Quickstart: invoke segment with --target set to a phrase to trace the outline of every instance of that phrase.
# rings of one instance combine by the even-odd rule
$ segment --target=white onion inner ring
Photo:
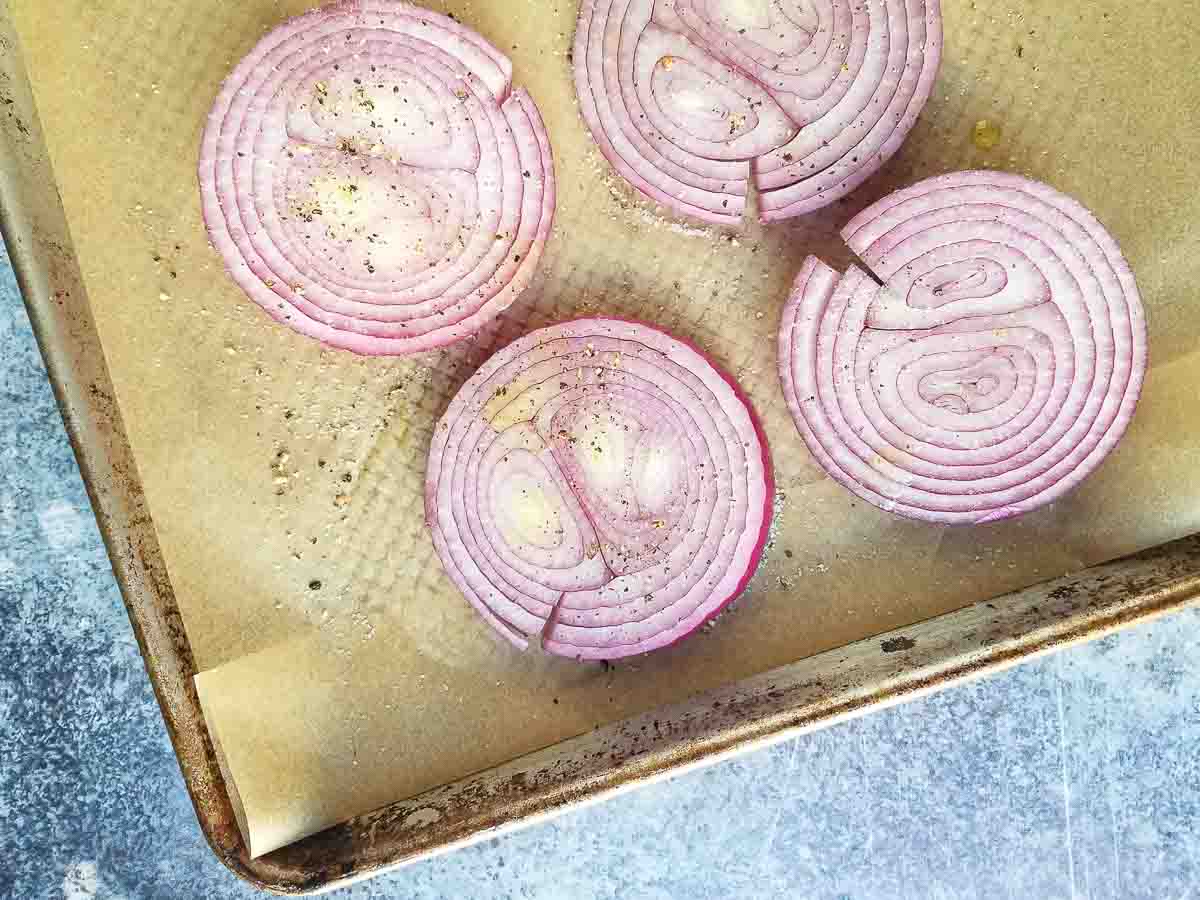
[[[696,349],[649,326],[613,319],[583,319],[532,332],[493,356],[460,390],[434,432],[427,472],[426,517],[438,553],[449,576],[491,625],[521,647],[532,639],[549,652],[577,659],[613,659],[664,647],[695,631],[742,591],[761,558],[773,502],[772,474],[765,442],[754,414],[736,386]]]
[[[879,507],[916,519],[953,524],[984,523],[1022,514],[1059,498],[1093,472],[1119,440],[1132,419],[1147,365],[1147,334],[1143,308],[1133,275],[1113,238],[1085,207],[1047,186],[1018,176],[989,172],[962,172],[930,179],[885,198],[852,220],[842,235],[884,285],[854,266],[842,276],[811,256],[803,266],[785,310],[779,340],[779,363],[786,399],[810,451],[835,479]]]
[[[759,216],[764,222],[785,219],[823,207],[854,189],[897,151],[929,97],[940,60],[942,38],[940,0],[764,0],[756,5],[732,0],[582,0],[572,62],[581,111],[602,153],[642,194],[680,213],[723,225],[740,221],[751,185],[758,191]]]
[[[287,21],[264,37],[227,79],[215,103],[202,140],[199,169],[203,214],[213,244],[241,289],[278,321],[331,345],[366,354],[400,354],[432,349],[469,335],[516,299],[532,278],[551,228],[556,193],[549,140],[532,98],[511,86],[511,63],[481,37],[448,17],[396,0],[359,0],[323,8]]]

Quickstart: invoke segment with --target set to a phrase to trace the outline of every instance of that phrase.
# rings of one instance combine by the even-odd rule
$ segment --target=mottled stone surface
[[[1186,898],[1200,894],[1200,613],[1188,612],[1104,641],[637,792],[524,832],[409,868],[335,895],[348,898],[538,898],[549,900],[725,898],[1156,898]],[[235,898],[255,895],[217,863],[199,834],[11,276],[0,266],[0,744],[0,897],[32,898]]]

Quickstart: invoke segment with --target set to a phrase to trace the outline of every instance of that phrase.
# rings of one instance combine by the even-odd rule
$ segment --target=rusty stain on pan
[[[284,895],[320,891],[530,823],[645,782],[921,695],[1194,603],[1200,598],[1200,534],[822,654],[679,704],[617,723],[363,816],[252,861],[242,839],[193,685],[194,664],[94,325],[11,22],[0,9],[0,203],[3,232],[122,593],[200,824],[218,857],[236,874],[259,886]]]

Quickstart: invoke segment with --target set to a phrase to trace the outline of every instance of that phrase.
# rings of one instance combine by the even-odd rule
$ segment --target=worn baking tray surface
[[[481,337],[441,353],[400,360],[362,359],[323,347],[274,325],[227,280],[201,226],[194,170],[200,130],[221,79],[268,28],[314,4],[301,2],[10,0],[96,327],[197,668],[212,671],[213,702],[235,713],[219,735],[241,795],[263,823],[263,847],[666,703],[1035,582],[1200,529],[1200,435],[1194,425],[1200,309],[1194,290],[1200,265],[1200,110],[1193,68],[1200,4],[1098,2],[1051,8],[1032,2],[944,1],[947,49],[935,95],[897,160],[848,200],[791,225],[720,230],[667,219],[632,195],[594,151],[574,103],[569,61],[576,4],[536,1],[429,3],[474,26],[513,57],[516,83],[531,89],[552,134],[560,189],[556,230],[533,289]],[[951,530],[896,519],[858,501],[826,478],[807,454],[785,410],[774,369],[774,332],[788,283],[807,252],[844,265],[837,227],[879,195],[930,174],[980,165],[1019,171],[1050,182],[1089,205],[1121,241],[1143,289],[1150,325],[1152,370],[1134,426],[1111,460],[1073,496],[1013,522]],[[602,668],[518,654],[494,638],[443,576],[422,523],[421,488],[429,431],[455,389],[494,348],[533,327],[589,311],[643,318],[698,342],[742,381],[765,422],[780,485],[775,536],[764,564],[743,600],[709,632],[648,658]],[[1000,141],[985,149],[973,140],[980,119],[999,129]]]

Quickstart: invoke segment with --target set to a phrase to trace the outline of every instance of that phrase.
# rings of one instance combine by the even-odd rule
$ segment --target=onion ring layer
[[[203,135],[199,164],[202,209],[211,240],[238,286],[279,322],[333,346],[372,356],[427,351],[470,335],[515,300],[532,278],[550,231],[556,198],[550,143],[537,109],[527,92],[511,89],[511,62],[479,35],[448,17],[396,0],[352,0],[292,18],[266,35],[224,82]]]
[[[435,431],[427,470],[426,516],[438,554],[451,578],[491,626],[521,647],[538,640],[547,652],[578,659],[612,659],[645,652],[674,643],[696,630],[742,591],[761,558],[773,502],[772,474],[764,437],[741,391],[698,350],[650,326],[614,319],[581,319],[530,333],[493,356],[459,391]]]
[[[1131,421],[1147,366],[1147,323],[1133,274],[1114,239],[1086,208],[1048,186],[1019,176],[990,172],[962,172],[930,179],[879,201],[850,222],[841,234],[885,286],[854,266],[841,276],[812,256],[804,263],[785,309],[779,340],[779,365],[787,402],[809,449],[831,476],[865,500],[906,517],[941,523],[984,523],[1019,515],[1056,500],[1087,477],[1114,447]]]
[[[764,221],[780,220],[822,208],[857,187],[897,151],[929,97],[940,60],[942,38],[940,0],[763,0],[759,4],[727,0],[582,0],[572,59],[581,111],[602,153],[627,180],[651,199],[681,213],[719,224],[737,223],[743,215],[751,179],[759,194],[759,216]]]

